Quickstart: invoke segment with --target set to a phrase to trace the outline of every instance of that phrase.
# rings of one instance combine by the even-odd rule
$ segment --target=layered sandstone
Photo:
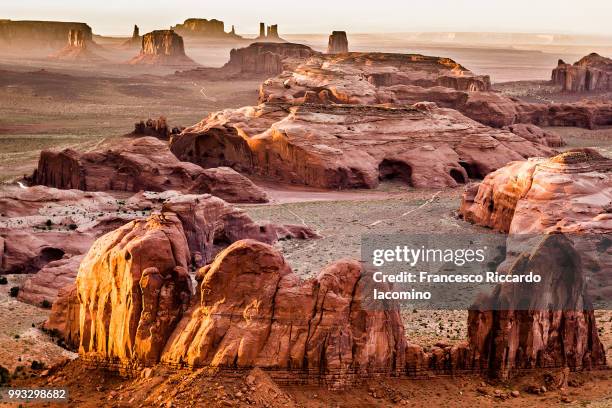
[[[351,105],[309,105],[263,104],[256,107],[230,109],[212,114],[202,122],[185,130],[171,140],[171,149],[177,157],[208,167],[226,166],[282,181],[327,188],[375,187],[381,179],[397,178],[414,187],[446,187],[466,183],[470,177],[481,177],[511,161],[533,156],[551,155],[550,148],[527,140],[509,131],[493,129],[466,118],[457,111],[439,108],[431,104],[421,104],[414,107],[365,106]]]
[[[612,60],[594,53],[591,53],[573,64],[566,64],[563,60],[559,60],[558,66],[552,72],[552,82],[557,85],[561,86],[562,90],[571,92],[592,91],[612,91]]]
[[[77,189],[87,191],[120,191],[137,192],[142,190],[157,191],[175,190],[193,193],[212,193],[212,189],[222,198],[234,202],[267,202],[265,192],[239,173],[226,170],[221,171],[207,170],[188,162],[181,162],[170,151],[166,143],[153,137],[140,137],[135,139],[123,141],[109,149],[80,153],[70,149],[60,151],[46,150],[41,153],[38,166],[31,178],[33,184],[43,185],[64,189]],[[220,184],[226,181],[234,182],[220,188]],[[216,175],[221,176],[218,181],[213,180]]]
[[[489,77],[476,75],[450,59],[409,54],[365,53],[351,53],[336,55],[317,54],[273,78],[266,80],[260,88],[260,102],[282,102],[294,104],[312,103],[327,104],[354,104],[367,105],[389,103],[399,105],[412,104],[424,101],[433,102],[440,106],[458,110],[467,116],[489,126],[502,127],[520,123],[528,123],[540,126],[574,126],[590,128],[612,124],[612,104],[605,102],[590,102],[547,104],[523,102],[491,91]]]
[[[612,160],[608,159],[591,149],[573,149],[549,159],[533,158],[526,161],[514,162],[490,174],[480,183],[474,184],[467,189],[463,196],[460,212],[467,221],[512,234],[518,234],[560,231],[571,233],[576,232],[603,232],[612,230],[612,216],[608,213],[612,202]]]
[[[274,24],[275,25],[267,25],[263,22],[260,22],[259,29],[259,35],[256,39],[257,41],[266,42],[282,42],[285,41],[279,37],[278,30],[278,25]]]
[[[236,49],[232,49],[230,53],[230,60],[222,69],[226,71],[239,73],[254,74],[276,75],[286,70],[296,66],[303,60],[317,53],[309,47],[302,44],[257,42],[249,45],[248,47]]]
[[[129,61],[129,64],[175,65],[182,66],[197,65],[194,61],[185,54],[183,38],[172,30],[157,30],[146,34],[142,38],[142,45],[140,53]]]
[[[92,41],[92,32],[91,27],[84,23],[70,22],[42,21],[22,21],[0,20],[0,44],[10,47],[21,48],[26,47],[35,49],[40,48],[51,50],[64,46],[70,31],[81,32],[84,40],[88,42]]]
[[[327,53],[330,54],[348,53],[349,50],[348,45],[348,41],[347,36],[345,31],[333,31],[329,37],[328,44]]]

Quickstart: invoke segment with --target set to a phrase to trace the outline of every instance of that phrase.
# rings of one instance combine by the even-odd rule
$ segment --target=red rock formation
[[[98,241],[82,264],[77,281],[82,314],[80,352],[89,358],[116,359],[129,364],[154,364],[162,351],[161,360],[166,363],[179,364],[242,367],[254,366],[295,370],[326,378],[332,386],[344,385],[353,373],[395,373],[403,367],[405,343],[402,324],[398,311],[367,311],[362,306],[361,268],[358,262],[340,261],[323,270],[316,279],[300,282],[278,252],[270,246],[253,240],[239,241],[220,254],[212,264],[197,273],[198,289],[194,305],[185,312],[190,293],[187,289],[188,281],[182,270],[186,246],[177,221],[169,214],[143,222],[131,223]],[[168,290],[153,292],[152,284],[142,285],[151,269],[150,276],[166,276],[164,280],[155,280],[156,288],[164,286]],[[177,325],[176,317],[185,316]],[[152,326],[156,316],[162,317]],[[170,336],[170,327],[176,327]]]
[[[188,245],[180,222],[174,214],[166,213],[152,216],[146,221],[134,221],[97,240],[81,263],[76,283],[80,308],[80,352],[106,358],[118,358],[124,360],[136,359],[145,363],[157,362],[168,338],[188,306],[191,295],[191,283],[188,272],[190,256]]]
[[[259,106],[218,112],[173,138],[171,142],[171,149],[177,157],[208,167],[227,166],[279,180],[327,188],[375,187],[381,179],[397,177],[416,187],[445,187],[467,182],[468,177],[481,177],[513,160],[551,154],[549,147],[530,142],[512,133],[483,126],[452,110],[438,108],[429,104],[422,104],[417,107],[402,107],[339,105],[316,106],[312,105],[293,106],[280,104],[264,104]]]
[[[298,64],[305,59],[317,53],[309,47],[300,44],[284,43],[270,43],[260,42],[251,44],[247,47],[238,49],[232,49],[230,53],[230,60],[222,69],[229,72],[257,74],[276,75]]]
[[[468,320],[469,339],[474,359],[480,361],[481,367],[494,377],[507,378],[516,370],[532,368],[569,367],[573,369],[586,369],[605,366],[606,360],[604,348],[598,336],[594,314],[586,294],[586,285],[580,253],[576,251],[570,240],[562,234],[547,235],[536,247],[517,258],[509,272],[514,275],[539,274],[542,278],[541,283],[523,285],[517,284],[500,284],[491,295],[478,301],[478,309],[470,310]]]
[[[153,136],[163,140],[169,140],[171,136],[180,133],[185,127],[171,127],[169,126],[165,117],[161,116],[157,119],[152,119],[150,118],[145,121],[141,121],[135,124],[135,128],[132,135],[139,136]]]
[[[52,261],[43,266],[36,274],[26,280],[19,292],[18,299],[24,302],[40,306],[45,300],[51,304],[55,302],[63,288],[73,285],[76,277],[79,265],[84,255],[73,255],[54,261]]]
[[[56,49],[63,46],[70,31],[82,32],[83,39],[87,42],[92,41],[92,32],[91,27],[84,23],[63,22],[51,21],[22,21],[0,20],[0,44],[5,46],[19,48],[23,49],[24,47],[33,48]]]
[[[560,59],[558,65],[552,72],[552,82],[557,85],[561,86],[563,91],[577,92],[586,91],[612,91],[612,60],[594,53],[590,53],[572,65],[567,64]]]
[[[87,40],[86,34],[83,30],[70,29],[68,36],[68,43],[64,48],[57,52],[50,55],[49,58],[60,60],[95,61],[99,61],[104,59],[91,51],[89,45],[93,44],[92,40]]]
[[[38,167],[32,177],[32,183],[65,189],[78,189],[86,191],[122,191],[137,192],[141,190],[156,191],[176,190],[193,193],[211,193],[213,187],[219,196],[232,202],[267,202],[265,192],[243,176],[236,172],[206,170],[191,163],[179,161],[169,150],[167,144],[153,137],[143,137],[123,142],[111,149],[100,150],[81,154],[69,149],[58,152],[49,150],[41,152]],[[219,184],[229,179],[235,183],[220,188]],[[214,182],[215,175],[223,178]]]
[[[80,341],[80,326],[79,328],[80,305],[76,285],[74,282],[69,285],[61,288],[57,294],[57,300],[53,303],[51,312],[48,320],[43,324],[43,328],[48,331],[61,338],[68,347],[74,350],[78,349]]]
[[[130,48],[141,47],[142,42],[142,38],[139,32],[139,27],[136,25],[134,25],[132,37],[124,42],[123,44],[123,48]]]
[[[612,124],[612,104],[605,102],[590,102],[551,104],[527,103],[490,91],[490,85],[488,76],[477,76],[450,59],[415,55],[372,53],[352,53],[339,55],[315,55],[307,60],[303,60],[276,77],[265,80],[260,89],[260,102],[283,102],[293,104],[313,103],[326,104],[358,104],[367,105],[389,103],[399,105],[412,104],[424,101],[434,102],[440,106],[456,109],[471,118],[489,126],[502,127],[520,123],[529,123],[541,126],[576,126],[590,128]]]
[[[259,41],[272,42],[282,42],[285,41],[279,37],[278,30],[278,25],[270,25],[266,26],[265,22],[260,22],[259,29],[259,36],[255,39]]]
[[[331,35],[329,36],[327,52],[329,54],[347,53],[349,51],[348,44],[347,36],[345,31],[333,31]]]
[[[166,65],[173,65],[182,66],[197,65],[193,60],[186,56],[182,37],[171,30],[158,30],[145,34],[142,39],[142,46],[140,54],[130,60],[128,64],[143,64]]]
[[[534,158],[524,161],[514,162],[488,175],[481,183],[470,186],[463,196],[460,213],[468,221],[504,232],[519,234],[559,231],[568,232],[599,232],[612,230],[612,218],[608,213],[612,200],[612,161],[589,149],[573,149],[550,159]]]

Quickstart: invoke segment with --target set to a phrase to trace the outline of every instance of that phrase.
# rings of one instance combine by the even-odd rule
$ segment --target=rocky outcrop
[[[557,85],[561,86],[562,90],[571,92],[594,91],[612,91],[612,60],[594,53],[591,53],[573,64],[566,64],[563,60],[559,60],[558,66],[552,72],[552,82]]]
[[[480,178],[510,161],[551,154],[548,147],[528,141],[511,132],[490,128],[473,121],[450,109],[441,109],[431,104],[422,104],[412,107],[337,105],[309,105],[263,104],[256,107],[230,109],[212,114],[202,122],[185,130],[171,140],[171,149],[177,157],[208,167],[226,166],[278,180],[326,188],[376,187],[381,179],[398,178],[415,187],[446,187],[466,183],[470,177]]]
[[[283,42],[284,40],[279,36],[278,31],[278,25],[274,24],[275,25],[267,25],[263,22],[260,22],[259,27],[259,35],[256,39],[257,41],[268,42]]]
[[[64,48],[57,52],[50,55],[49,58],[59,60],[74,60],[82,62],[87,61],[100,61],[104,59],[92,52],[90,45],[94,43],[87,39],[86,33],[81,30],[71,29],[68,34],[68,42]]]
[[[54,50],[64,46],[70,31],[80,32],[84,41],[88,42],[92,42],[92,32],[91,27],[84,23],[48,21],[22,21],[0,20],[0,44],[13,48],[28,48]]]
[[[58,260],[49,262],[45,265],[35,274],[26,280],[19,292],[18,299],[27,303],[37,305],[41,305],[47,303],[50,305],[56,301],[62,289],[73,284],[77,275],[78,267],[84,255],[69,255]]]
[[[129,61],[129,64],[142,64],[165,65],[188,66],[197,64],[185,54],[183,38],[172,30],[158,30],[145,34],[142,39],[142,45],[140,53]]]
[[[333,31],[329,37],[328,44],[327,53],[330,54],[348,53],[349,50],[348,45],[348,41],[347,36],[345,31]]]
[[[176,126],[172,127],[167,123],[166,117],[161,116],[157,119],[152,119],[150,118],[145,121],[142,120],[136,124],[132,135],[137,136],[152,136],[164,140],[169,140],[173,135],[178,134],[185,128]]]
[[[209,20],[197,18],[189,18],[181,24],[178,24],[172,28],[175,32],[184,37],[208,38],[213,39],[239,39],[243,37],[236,35],[233,25],[231,30],[229,33],[225,32],[224,26],[224,22],[214,19]]]
[[[405,105],[426,101],[435,103],[440,106],[458,110],[468,117],[487,125],[499,128],[519,123],[526,123],[541,126],[575,126],[589,128],[612,125],[612,104],[605,102],[587,102],[550,104],[528,103],[491,91],[488,76],[477,76],[451,59],[408,54],[362,53],[351,53],[336,55],[315,55],[273,78],[266,80],[260,88],[260,102],[280,102],[294,104],[312,103],[325,104],[358,104],[362,105],[383,104]]]
[[[48,150],[41,152],[38,167],[31,178],[33,184],[42,185],[64,189],[78,189],[86,191],[120,191],[137,192],[142,190],[159,191],[175,190],[192,193],[211,193],[213,187],[220,198],[233,202],[261,202],[265,200],[265,193],[246,178],[238,173],[208,171],[195,164],[180,161],[170,152],[166,143],[153,137],[142,137],[123,142],[109,149],[81,153],[68,149],[59,152]],[[229,178],[235,183],[220,188],[220,184]],[[216,182],[212,179],[217,175],[223,178]]]
[[[589,298],[586,294],[586,283],[580,252],[576,251],[570,239],[561,234],[552,234],[544,237],[539,244],[518,257],[509,271],[511,275],[527,275],[530,271],[543,277],[541,282],[532,284],[500,284],[490,296],[480,299],[475,310],[470,310],[468,319],[469,341],[475,360],[481,361],[481,367],[492,376],[506,379],[515,371],[522,369],[568,367],[572,369],[585,369],[605,367],[606,361],[604,348],[598,336],[594,313]]]
[[[78,350],[80,339],[80,305],[76,285],[74,281],[71,284],[62,288],[58,291],[57,298],[53,303],[51,312],[48,320],[43,323],[43,328],[61,339],[67,347],[73,350]]]
[[[466,191],[463,196],[460,212],[464,219],[470,222],[513,234],[519,234],[561,231],[569,233],[574,232],[599,232],[612,230],[612,218],[608,212],[612,203],[612,160],[608,159],[591,149],[573,149],[549,159],[537,158],[512,163],[490,174],[480,183],[471,185]]]
[[[143,216],[143,208],[137,205],[127,206],[124,202],[104,193],[93,193],[74,190],[61,190],[39,186],[35,186],[26,189],[3,187],[0,197],[0,236],[5,241],[0,262],[0,273],[35,273],[48,266],[39,282],[32,285],[37,288],[30,294],[22,293],[22,297],[32,296],[32,301],[38,305],[42,299],[53,301],[53,295],[46,297],[47,289],[56,290],[63,285],[57,274],[70,269],[71,257],[86,253],[95,238],[137,217]]]
[[[158,361],[167,340],[188,307],[191,295],[191,281],[188,273],[190,254],[181,223],[175,214],[165,213],[151,216],[148,220],[134,221],[108,234],[96,241],[81,263],[76,282],[77,294],[80,304],[80,353],[91,354],[110,359],[130,360],[135,359],[145,363]]]
[[[265,203],[269,201],[264,190],[257,186],[250,180],[231,168],[227,167],[217,167],[215,168],[205,169],[194,181],[194,183],[190,190],[196,193],[206,192],[215,196],[220,197],[229,202]]]
[[[141,47],[142,43],[142,37],[140,34],[139,27],[136,25],[134,25],[132,37],[124,42],[123,44],[123,48],[132,48]]]
[[[98,241],[82,264],[77,281],[82,316],[80,351],[87,358],[119,360],[125,364],[150,364],[161,358],[164,363],[198,366],[235,367],[261,367],[293,370],[324,378],[333,386],[341,386],[360,373],[394,373],[402,370],[405,345],[403,328],[398,311],[369,311],[362,308],[363,288],[359,262],[340,261],[323,270],[316,279],[302,282],[292,272],[278,251],[261,242],[250,240],[236,242],[220,254],[211,265],[201,269],[196,276],[198,286],[192,307],[186,310],[190,294],[181,261],[186,246],[179,232],[178,223],[170,214],[143,222],[130,224]]]
[[[222,69],[226,71],[247,74],[254,74],[277,75],[285,70],[294,67],[303,60],[317,53],[309,47],[300,44],[286,43],[272,43],[258,42],[249,45],[248,47],[237,49],[232,49],[230,53],[230,60]]]
[[[527,140],[553,148],[566,146],[562,137],[551,131],[544,130],[534,125],[528,124],[514,124],[504,128],[522,137]]]

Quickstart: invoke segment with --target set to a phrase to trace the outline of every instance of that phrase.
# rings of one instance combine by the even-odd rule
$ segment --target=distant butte
[[[559,60],[558,65],[552,72],[552,82],[557,85],[561,86],[563,91],[575,92],[588,91],[612,91],[612,59],[601,56],[596,53],[591,53],[573,64],[566,64],[563,60]]]
[[[172,30],[157,30],[144,35],[142,41],[142,45],[140,53],[129,61],[129,64],[171,65],[182,66],[196,65],[198,64],[185,54],[183,38]]]
[[[190,18],[181,23],[171,28],[180,35],[184,37],[211,38],[209,39],[241,39],[242,37],[236,34],[233,25],[230,32],[225,32],[224,22],[219,20],[213,19],[210,20],[198,18]]]

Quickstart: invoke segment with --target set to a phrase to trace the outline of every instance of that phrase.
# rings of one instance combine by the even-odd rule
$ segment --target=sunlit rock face
[[[255,74],[276,75],[286,70],[296,66],[304,60],[318,53],[307,46],[299,44],[287,43],[261,42],[256,42],[244,48],[232,49],[230,53],[230,59],[222,69],[227,72],[233,72],[243,74]]]
[[[244,172],[257,174],[277,180],[327,188],[375,187],[383,179],[398,178],[415,187],[450,187],[467,182],[469,177],[481,178],[512,160],[519,160],[533,156],[546,156],[552,153],[550,148],[542,144],[532,142],[508,131],[490,128],[467,118],[455,110],[438,108],[433,104],[421,104],[409,107],[346,105],[292,105],[267,103],[258,106],[220,111],[172,138],[171,151],[182,160],[190,161],[205,167],[229,166]]]
[[[185,54],[183,38],[172,30],[157,30],[143,35],[142,41],[142,45],[140,53],[129,61],[130,64],[144,64],[188,66],[197,64]]]
[[[65,47],[49,56],[50,59],[83,62],[102,62],[104,59],[95,53],[91,48],[96,48],[96,44],[88,37],[86,32],[82,30],[70,29],[68,33],[68,41]]]
[[[608,91],[612,90],[612,60],[594,53],[591,53],[573,64],[566,64],[563,60],[559,60],[558,66],[552,72],[552,82],[557,85],[561,86],[563,91],[575,92],[588,91]]]

